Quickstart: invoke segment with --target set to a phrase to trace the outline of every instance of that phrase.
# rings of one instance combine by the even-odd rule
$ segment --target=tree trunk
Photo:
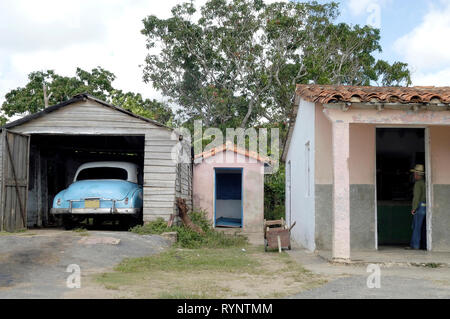
[[[183,199],[179,197],[177,197],[177,206],[179,210],[179,214],[181,218],[184,225],[188,228],[202,235],[204,234],[204,231],[197,225],[193,223],[188,214],[188,207],[187,207],[185,199]]]

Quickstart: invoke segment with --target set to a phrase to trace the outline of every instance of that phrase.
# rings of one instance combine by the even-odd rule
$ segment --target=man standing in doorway
[[[412,236],[410,244],[411,248],[416,249],[420,249],[421,240],[422,234],[422,227],[425,221],[426,213],[426,187],[424,177],[424,165],[418,164],[410,171],[414,173],[415,183],[413,197],[412,208],[411,212],[413,216],[412,231]]]

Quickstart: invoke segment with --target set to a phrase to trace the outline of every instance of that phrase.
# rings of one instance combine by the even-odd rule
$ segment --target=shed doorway
[[[243,196],[242,188],[243,184],[242,175],[242,168],[215,168],[215,192],[214,215],[215,227],[242,228]]]
[[[58,226],[61,222],[49,213],[52,206],[55,195],[72,184],[77,168],[84,163],[102,161],[122,161],[137,164],[139,168],[138,182],[141,186],[143,181],[144,147],[144,136],[92,135],[67,135],[31,134],[30,148],[27,217],[27,228]]]
[[[376,173],[377,195],[377,230],[378,246],[408,246],[412,235],[412,221],[413,217],[411,213],[412,205],[414,182],[414,178],[410,171],[417,164],[423,164],[426,168],[425,158],[425,129],[421,128],[377,128],[376,133]],[[427,246],[426,239],[426,223],[423,224],[421,248],[425,250]]]

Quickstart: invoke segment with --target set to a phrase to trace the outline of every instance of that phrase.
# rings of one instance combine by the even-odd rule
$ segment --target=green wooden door
[[[407,205],[393,204],[384,203],[377,206],[378,210],[378,245],[385,245],[409,244],[412,232],[412,221],[411,206]]]

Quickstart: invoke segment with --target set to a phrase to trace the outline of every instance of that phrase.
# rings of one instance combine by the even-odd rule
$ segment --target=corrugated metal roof
[[[68,105],[81,101],[87,100],[91,100],[108,107],[131,116],[150,123],[160,127],[166,128],[172,130],[172,129],[154,120],[144,117],[140,116],[122,108],[111,104],[101,100],[87,93],[84,93],[76,95],[71,99],[63,102],[46,108],[41,111],[23,117],[17,120],[6,124],[0,128],[0,130],[4,128],[7,129],[12,128],[18,126],[35,119],[57,110]]]

